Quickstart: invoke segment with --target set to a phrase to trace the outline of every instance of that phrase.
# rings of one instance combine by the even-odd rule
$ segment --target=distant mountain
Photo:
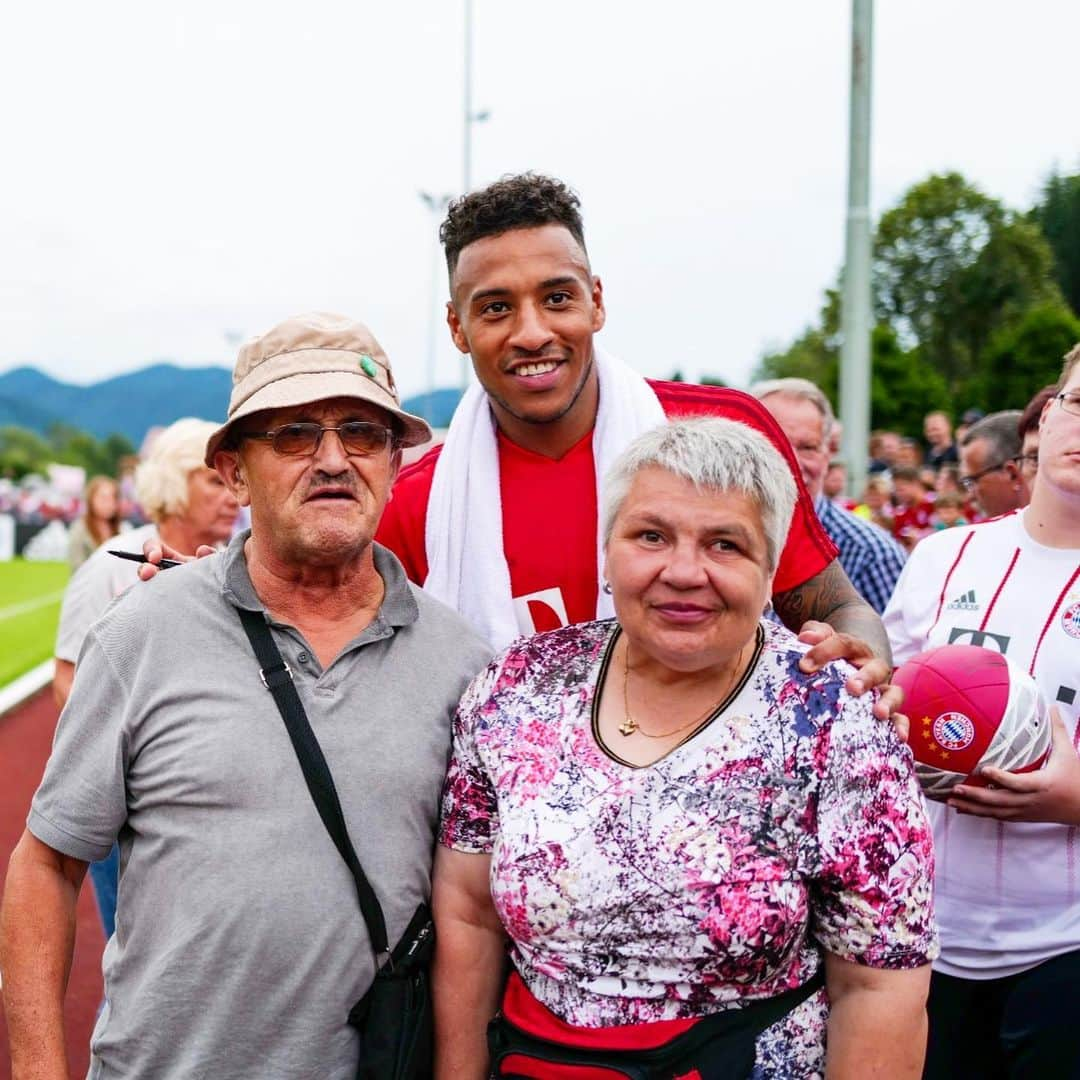
[[[89,432],[100,438],[116,432],[124,435],[138,448],[149,428],[168,424],[186,415],[214,421],[223,421],[231,388],[231,372],[224,367],[182,368],[169,364],[158,364],[86,386],[63,383],[32,367],[22,367],[0,374],[0,426],[15,424],[44,434],[53,423],[64,423]],[[424,417],[435,427],[446,427],[460,397],[459,389],[438,389],[429,397],[426,393],[412,396],[403,403],[406,409]]]
[[[89,432],[99,438],[115,432],[122,433],[138,447],[149,428],[170,423],[183,416],[194,416],[213,421],[223,419],[231,385],[231,373],[223,367],[194,369],[159,363],[147,368],[86,386],[68,385],[33,368],[21,367],[0,375],[0,424],[14,423],[43,433],[54,423],[61,422]]]
[[[430,393],[423,393],[404,399],[402,404],[406,411],[422,417],[434,428],[445,428],[449,426],[450,420],[462,395],[460,388],[441,388]]]

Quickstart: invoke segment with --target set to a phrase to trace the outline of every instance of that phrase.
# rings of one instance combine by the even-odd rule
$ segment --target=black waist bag
[[[607,1070],[628,1080],[669,1080],[696,1069],[703,1080],[744,1080],[751,1075],[755,1062],[755,1043],[759,1034],[780,1020],[824,985],[823,973],[820,969],[808,982],[797,988],[742,1008],[726,1010],[703,1018],[687,1031],[656,1048],[628,1051],[576,1048],[530,1035],[508,1021],[500,1013],[488,1026],[488,1043],[494,1077],[511,1078],[515,1073],[503,1071],[502,1064],[508,1057],[520,1055],[534,1062],[561,1065],[589,1066]]]
[[[282,659],[261,613],[238,608],[238,614],[259,663],[262,682],[271,693],[283,719],[315,806],[332,840],[351,873],[375,958],[376,975],[368,992],[349,1010],[348,1021],[361,1036],[357,1080],[429,1080],[433,1071],[433,1029],[428,970],[434,946],[434,927],[428,904],[420,904],[396,948],[390,953],[382,908],[362,868],[349,837],[332,776],[292,681],[291,671]]]

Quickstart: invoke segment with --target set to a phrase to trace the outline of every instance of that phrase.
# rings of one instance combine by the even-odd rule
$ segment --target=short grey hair
[[[991,414],[972,425],[965,434],[962,440],[962,446],[967,446],[980,439],[987,443],[987,458],[998,464],[1002,464],[1019,456],[1022,448],[1022,441],[1018,431],[1019,422],[1023,413],[1018,410],[1008,410]]]
[[[196,418],[184,418],[174,422],[156,436],[146,457],[137,467],[134,478],[136,498],[146,515],[155,523],[160,523],[166,517],[184,514],[187,510],[188,488],[188,477],[194,470],[205,467],[204,459],[208,438],[216,432],[219,425]]]
[[[796,500],[796,484],[786,460],[765,436],[741,422],[712,417],[680,419],[650,430],[637,437],[615,461],[604,477],[602,488],[602,514],[604,546],[609,542],[615,521],[638,471],[651,467],[658,467],[686,480],[702,491],[738,492],[752,499],[759,508],[764,526],[769,573],[775,572],[788,533]]]
[[[749,393],[759,400],[775,394],[791,398],[810,401],[823,416],[823,443],[827,443],[835,425],[835,417],[830,401],[823,391],[810,380],[796,377],[788,377],[760,381],[750,386]]]

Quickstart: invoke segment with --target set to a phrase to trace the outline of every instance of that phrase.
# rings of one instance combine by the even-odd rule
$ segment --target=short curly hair
[[[484,189],[466,194],[450,204],[446,219],[440,226],[439,237],[444,248],[449,274],[453,275],[461,251],[470,244],[480,239],[516,229],[556,224],[565,226],[585,252],[584,230],[580,210],[580,199],[574,191],[560,180],[530,172],[505,176]]]

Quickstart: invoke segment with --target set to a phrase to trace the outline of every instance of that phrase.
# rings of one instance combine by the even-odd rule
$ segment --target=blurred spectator
[[[773,415],[791,442],[800,464],[804,481],[822,525],[837,547],[839,562],[854,587],[879,614],[883,612],[903,568],[905,554],[888,533],[841,507],[824,493],[824,482],[829,463],[829,441],[834,422],[831,405],[822,390],[807,379],[783,378],[757,383],[749,389]]]
[[[828,450],[830,458],[835,458],[840,454],[842,441],[842,425],[840,421],[834,417],[833,426],[830,433],[828,441]]]
[[[146,523],[147,519],[138,504],[135,488],[135,474],[140,459],[134,455],[122,457],[118,465],[118,469],[120,500],[120,514],[122,519],[137,527]]]
[[[965,518],[969,522],[974,521],[978,515],[974,502],[964,489],[960,482],[960,472],[958,466],[946,465],[938,472],[934,485],[935,499],[935,506],[943,495],[956,495],[962,500]]]
[[[938,472],[935,480],[934,489],[937,496],[948,494],[954,494],[963,496],[963,489],[959,480],[959,467],[951,465],[946,465]]]
[[[917,466],[900,466],[893,470],[893,498],[895,506],[893,522],[893,533],[897,540],[909,551],[930,530],[933,511],[933,504],[922,481]]]
[[[985,414],[983,410],[976,408],[969,408],[963,413],[961,422],[957,427],[955,433],[955,440],[958,446],[962,446],[964,438],[971,426],[984,418]]]
[[[918,469],[921,482],[932,500],[935,496],[936,490],[937,471],[925,463]]]
[[[148,457],[135,472],[135,493],[153,524],[121,534],[108,546],[141,555],[144,541],[157,537],[179,552],[193,554],[200,545],[218,546],[229,540],[239,505],[217,473],[204,465],[206,442],[219,425],[189,418],[176,421],[158,436]],[[98,548],[71,578],[63,602],[55,650],[54,696],[61,708],[69,697],[77,658],[87,632],[117,596],[137,581],[138,563],[114,558],[106,548]],[[115,845],[110,856],[89,868],[107,938],[113,933],[116,902],[117,852]]]
[[[959,462],[958,448],[953,438],[950,418],[944,412],[935,411],[927,414],[924,419],[924,434],[927,444],[926,464],[936,471],[946,464],[954,464]]]
[[[826,497],[847,509],[853,509],[855,503],[846,497],[847,479],[846,464],[841,460],[837,459],[829,462],[823,482],[823,491]]]
[[[869,444],[870,457],[867,470],[869,474],[888,473],[896,463],[900,447],[900,437],[896,432],[878,430],[871,433]]]
[[[891,534],[893,533],[893,518],[891,498],[892,492],[892,484],[888,478],[880,474],[868,478],[862,500],[854,509],[854,513],[865,520],[869,521]]]
[[[913,467],[917,469],[922,465],[923,460],[922,449],[917,440],[910,437],[902,437],[900,443],[895,460],[895,467]]]
[[[1020,456],[1019,463],[1022,475],[1030,491],[1038,467],[1039,425],[1042,413],[1046,404],[1054,398],[1057,384],[1051,384],[1038,391],[1024,409],[1018,422],[1018,434],[1021,440]]]
[[[1030,498],[1030,489],[1020,469],[1021,442],[1017,427],[1022,413],[1016,409],[992,414],[975,423],[965,435],[961,444],[961,484],[966,492],[972,496],[980,514],[985,518],[992,518],[1026,506]]]
[[[934,529],[939,530],[959,525],[969,524],[969,520],[966,513],[965,501],[962,495],[952,493],[940,494],[935,501],[932,523]]]
[[[99,475],[92,478],[86,486],[84,498],[85,506],[83,513],[71,525],[68,535],[68,560],[73,571],[79,568],[100,545],[118,533],[120,528],[119,491],[116,481],[109,477]]]

